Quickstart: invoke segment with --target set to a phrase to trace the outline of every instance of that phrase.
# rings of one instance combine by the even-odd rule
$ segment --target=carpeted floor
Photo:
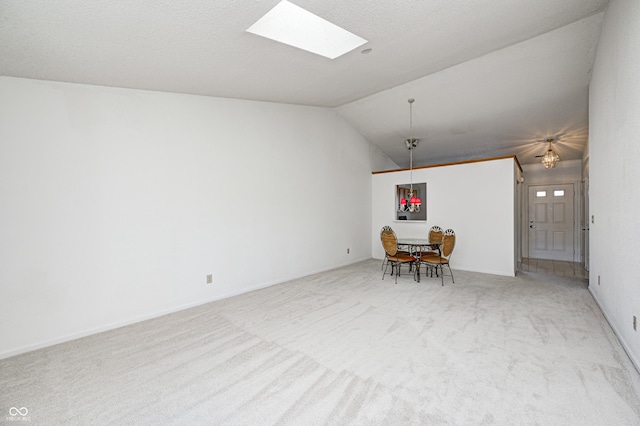
[[[640,378],[590,295],[584,281],[525,273],[513,278],[454,271],[456,283],[425,277],[417,284],[409,274],[400,277],[396,286],[391,278],[381,280],[380,261],[372,260],[345,267],[0,361],[0,422],[13,422],[9,408],[27,408],[30,424],[101,424],[326,425],[640,425]]]

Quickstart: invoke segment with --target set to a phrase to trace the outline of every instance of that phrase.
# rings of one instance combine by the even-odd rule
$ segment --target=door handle
[[[535,229],[536,227],[536,225],[530,225],[531,230],[532,229]]]

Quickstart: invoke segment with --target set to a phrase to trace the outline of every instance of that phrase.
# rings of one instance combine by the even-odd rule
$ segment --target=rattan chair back
[[[455,232],[451,229],[447,229],[443,235],[443,240],[441,252],[443,257],[449,258],[455,246],[456,237]]]
[[[441,243],[443,239],[443,232],[442,228],[436,225],[435,225],[430,228],[429,235],[429,242],[432,243]]]
[[[384,227],[381,232],[381,241],[384,249],[387,256],[391,257],[396,255],[398,251],[397,238],[394,232],[388,227]]]

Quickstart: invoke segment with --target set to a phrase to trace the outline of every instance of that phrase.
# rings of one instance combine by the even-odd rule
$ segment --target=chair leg
[[[387,271],[387,269],[389,264],[388,260],[385,266],[382,278],[383,281],[384,279],[384,277]],[[392,270],[393,272],[393,267]]]
[[[442,283],[441,285],[444,286],[444,273],[442,265],[438,265],[440,266],[440,272]]]
[[[451,269],[448,263],[447,262],[447,266],[450,271],[452,278],[452,282],[455,283],[454,277]]]
[[[420,263],[421,262],[417,261],[413,263],[415,263],[414,280],[418,282],[420,282]]]
[[[395,278],[395,284],[397,284],[398,275],[400,274],[400,265],[398,262],[397,267]]]

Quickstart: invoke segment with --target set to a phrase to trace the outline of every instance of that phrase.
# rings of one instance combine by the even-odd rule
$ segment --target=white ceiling
[[[492,156],[516,154],[523,165],[540,160],[534,157],[545,152],[546,146],[535,141],[551,136],[560,137],[554,148],[564,160],[581,158],[588,136],[588,85],[606,0],[292,0],[292,2],[370,41],[362,47],[332,60],[251,34],[244,31],[277,4],[280,0],[1,0],[0,5],[0,75],[78,83],[320,106],[335,107],[346,119],[401,166],[408,166],[408,153],[402,141],[409,136],[409,97],[414,98],[414,136],[422,139],[413,156],[417,165]],[[366,48],[374,49],[367,55],[359,52]]]

